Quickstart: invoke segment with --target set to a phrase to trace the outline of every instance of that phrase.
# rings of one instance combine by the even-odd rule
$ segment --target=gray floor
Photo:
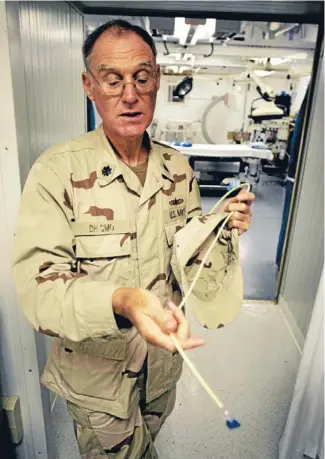
[[[190,315],[193,330],[197,335],[204,336],[208,343],[206,347],[191,352],[191,356],[204,376],[217,392],[233,415],[241,421],[242,428],[229,432],[218,410],[185,368],[179,386],[176,408],[156,440],[160,459],[276,459],[278,443],[282,433],[291,397],[299,360],[299,355],[287,330],[278,307],[267,303],[244,304],[244,310],[236,321],[229,327],[213,332],[202,329]],[[283,207],[284,191],[278,180],[263,176],[256,190],[256,200],[253,207],[254,217],[250,231],[241,236],[240,252],[244,278],[245,297],[251,299],[274,299],[276,290],[277,274],[274,263]],[[80,459],[70,419],[63,401],[59,398],[53,410],[53,428],[57,449],[57,459]],[[203,197],[203,211],[208,212],[218,198]]]
[[[251,227],[249,231],[241,236],[240,253],[241,263],[243,270],[245,299],[258,300],[274,300],[276,293],[278,273],[275,263],[276,252],[281,224],[285,190],[281,185],[279,179],[262,175],[260,182],[254,190],[256,198],[252,208],[254,213]],[[202,198],[203,211],[208,212],[219,199],[211,196]]]
[[[197,335],[205,337],[208,346],[190,352],[191,357],[196,365],[230,411],[243,424],[239,430],[229,431],[225,425],[220,412],[213,404],[185,367],[178,389],[178,396],[175,410],[164,426],[156,442],[160,459],[277,459],[277,447],[283,431],[290,403],[299,360],[299,354],[288,332],[278,307],[272,304],[244,304],[243,311],[232,325],[217,331],[209,331],[201,328],[189,313],[193,331]],[[59,400],[53,411],[53,428],[57,445],[57,458],[62,459],[79,459],[71,423],[63,402]]]

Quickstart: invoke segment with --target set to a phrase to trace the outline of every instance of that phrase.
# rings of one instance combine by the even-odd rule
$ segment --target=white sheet
[[[196,157],[228,157],[251,158],[264,159],[273,160],[273,155],[270,149],[257,149],[247,145],[219,144],[220,145],[212,144],[194,144],[190,147],[177,146],[170,144],[172,143],[164,142],[169,145],[170,145],[182,153],[187,156]]]

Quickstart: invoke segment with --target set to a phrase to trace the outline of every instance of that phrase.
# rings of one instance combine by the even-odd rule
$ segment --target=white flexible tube
[[[188,366],[192,373],[208,394],[216,404],[219,409],[223,409],[224,405],[196,368],[193,363],[190,359],[186,354],[179,341],[175,334],[170,334],[170,337],[177,350],[185,362]],[[179,306],[180,310],[182,308],[188,299],[196,283],[207,260],[209,255],[220,236],[223,230],[234,212],[230,212],[223,222],[205,255],[191,284],[186,294],[183,298]],[[234,191],[241,188],[247,187],[247,191],[250,191],[250,186],[248,183],[244,183],[228,191],[213,207],[208,214],[214,213],[215,209]],[[229,416],[228,410],[224,412],[227,419]]]

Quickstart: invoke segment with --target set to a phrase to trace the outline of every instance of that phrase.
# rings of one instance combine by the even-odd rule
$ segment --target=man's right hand
[[[163,309],[159,299],[153,294],[145,289],[129,288],[122,288],[115,291],[113,297],[113,306],[114,312],[126,318],[133,324],[144,339],[149,343],[172,352],[177,351],[169,336],[170,333],[175,334],[184,349],[189,349],[201,346],[205,344],[203,339],[199,338],[195,338],[191,336],[190,327],[189,323],[182,311],[171,302],[169,304],[169,309]]]

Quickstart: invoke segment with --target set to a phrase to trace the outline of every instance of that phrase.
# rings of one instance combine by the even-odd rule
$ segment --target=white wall
[[[21,189],[18,153],[18,137],[16,127],[16,117],[13,96],[13,79],[10,58],[6,3],[0,1],[0,59],[2,67],[0,74],[0,101],[2,109],[0,128],[0,250],[1,257],[0,274],[0,365],[1,393],[6,396],[19,395],[24,433],[23,441],[17,449],[18,459],[29,459],[37,456],[47,459],[45,428],[43,418],[34,332],[20,310],[16,301],[15,290],[11,273],[12,269],[11,264],[15,229]],[[10,2],[11,6],[15,7],[17,2]],[[19,29],[17,35],[19,37]]]
[[[216,84],[216,78],[211,75],[210,79],[194,76],[194,80],[193,89],[185,99],[184,103],[168,102],[168,88],[170,84],[177,84],[181,77],[167,76],[163,75],[161,79],[161,87],[158,94],[155,118],[159,122],[157,132],[155,137],[159,138],[161,128],[163,128],[168,120],[172,121],[185,120],[191,121],[196,120],[201,120],[205,109],[212,99],[213,96],[220,96],[232,90],[232,83],[225,80],[219,81],[219,85]],[[227,138],[227,131],[240,130],[244,122],[244,130],[248,125],[248,116],[252,101],[259,96],[255,88],[256,84],[251,84],[249,89],[247,89],[247,98],[245,103],[246,84],[237,84],[242,89],[239,95],[230,108],[221,102],[214,107],[210,112],[207,125],[208,132],[215,143],[228,143]],[[269,77],[262,80],[273,88],[279,93],[284,90],[289,92],[290,86],[290,82],[284,78],[275,78]],[[196,143],[207,143],[200,129],[200,124],[196,124],[195,129],[197,132],[192,141]],[[299,108],[306,85],[297,85],[300,103],[295,105],[295,110]]]
[[[35,332],[18,306],[12,274],[12,259],[16,222],[20,201],[21,189],[32,164],[43,151],[51,145],[85,132],[85,104],[80,75],[83,68],[81,49],[83,38],[83,17],[66,2],[10,2],[0,2],[0,59],[2,67],[0,74],[0,102],[2,107],[0,129],[0,222],[0,252],[1,256],[0,273],[0,368],[1,390],[4,395],[16,395],[20,397],[24,435],[22,443],[16,448],[19,459],[54,459],[55,452],[51,445],[54,440],[51,428],[50,403],[48,391],[40,386],[39,379],[46,357],[46,349],[43,335]]]
[[[19,64],[23,66],[23,72],[19,69],[17,60],[12,61],[14,72],[15,104],[18,112],[25,101],[28,130],[21,137],[24,145],[20,152],[20,166],[27,175],[34,162],[43,151],[49,147],[84,133],[86,129],[85,114],[85,99],[81,77],[84,68],[81,49],[84,37],[83,22],[83,17],[78,13],[66,2],[41,2],[24,1],[18,2],[19,6],[21,45],[21,60]],[[16,41],[16,37],[13,30],[10,42],[11,53]],[[21,78],[23,74],[22,80],[16,82],[17,77]],[[22,176],[22,183],[26,177]]]
[[[284,263],[283,277],[281,282],[279,303],[283,308],[289,320],[299,342],[302,344],[307,332],[314,305],[317,290],[324,263],[324,78],[323,55],[319,62],[319,70],[312,102],[312,107],[309,120],[308,129],[305,136],[305,144],[301,153],[301,162],[298,166],[298,177],[295,184],[295,190],[296,198],[293,202],[292,215],[292,221],[288,232],[287,251]]]

